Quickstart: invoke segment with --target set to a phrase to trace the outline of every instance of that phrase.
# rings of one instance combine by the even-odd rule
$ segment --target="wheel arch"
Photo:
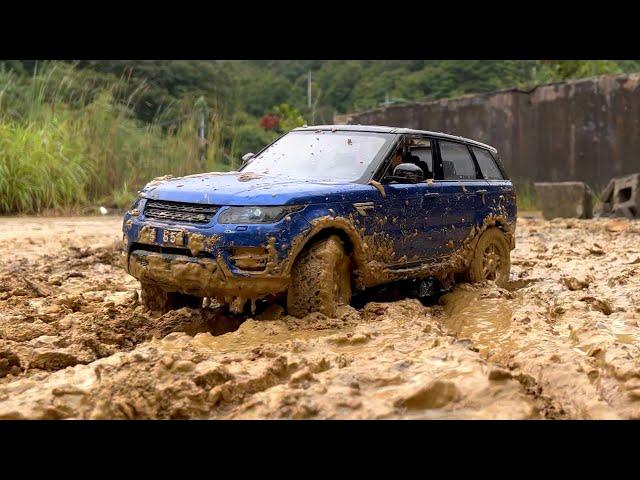
[[[312,222],[312,228],[303,236],[298,239],[292,246],[287,267],[287,273],[290,273],[293,266],[301,253],[313,243],[321,239],[326,238],[332,235],[337,235],[343,242],[345,249],[351,260],[352,264],[352,276],[357,272],[362,272],[366,266],[363,240],[354,225],[346,219],[338,217],[323,217]]]
[[[497,215],[491,214],[486,217],[476,235],[476,240],[489,228],[494,227],[499,228],[504,234],[509,244],[511,249],[515,249],[515,223],[509,222],[508,218],[502,215]]]

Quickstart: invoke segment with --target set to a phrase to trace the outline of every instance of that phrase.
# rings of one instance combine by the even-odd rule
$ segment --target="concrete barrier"
[[[582,182],[542,182],[534,184],[536,191],[538,195],[543,216],[545,219],[562,218],[593,218],[593,203],[592,192],[588,185]]]
[[[526,91],[515,89],[414,104],[395,105],[343,116],[337,120],[351,124],[397,126],[444,132],[471,138],[497,147],[510,178],[523,181],[543,182],[582,181],[599,190],[613,177],[621,177],[638,171],[640,142],[640,73],[614,76],[602,76],[538,86]]]
[[[640,173],[612,179],[600,195],[599,213],[603,216],[611,216],[633,218],[640,218]]]

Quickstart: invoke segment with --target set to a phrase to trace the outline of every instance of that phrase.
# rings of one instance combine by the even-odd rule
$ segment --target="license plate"
[[[184,236],[182,231],[174,231],[164,230],[162,238],[164,244],[170,244],[178,246],[182,246],[184,243]]]

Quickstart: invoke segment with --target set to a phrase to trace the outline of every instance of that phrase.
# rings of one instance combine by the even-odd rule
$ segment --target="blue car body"
[[[145,186],[136,202],[124,217],[125,264],[129,273],[143,282],[156,284],[166,290],[204,297],[212,297],[229,304],[275,295],[288,289],[292,264],[311,239],[332,232],[342,237],[352,259],[354,287],[361,289],[396,280],[435,277],[444,283],[468,266],[468,251],[485,228],[496,226],[503,230],[513,248],[515,244],[516,203],[514,187],[507,177],[494,148],[471,140],[433,132],[387,127],[345,126],[301,127],[290,133],[301,132],[374,132],[389,139],[360,179],[343,182],[253,174],[242,169],[238,172],[200,174],[176,178],[167,177],[156,179]],[[385,182],[384,171],[397,144],[417,140],[428,142],[435,178],[415,183]],[[447,142],[447,148],[467,149],[477,169],[477,178],[444,179],[440,142]],[[274,212],[273,221],[222,223],[226,211],[235,207],[254,208],[251,214]],[[493,179],[480,170],[480,155],[485,162],[494,159]]]

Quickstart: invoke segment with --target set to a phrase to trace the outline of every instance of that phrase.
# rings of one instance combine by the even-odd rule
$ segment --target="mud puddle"
[[[485,355],[497,348],[509,348],[508,341],[508,334],[516,302],[510,298],[508,293],[502,292],[497,288],[493,291],[480,290],[468,285],[461,285],[452,292],[444,295],[441,299],[446,315],[443,319],[444,324],[458,339],[473,339],[473,346]]]

